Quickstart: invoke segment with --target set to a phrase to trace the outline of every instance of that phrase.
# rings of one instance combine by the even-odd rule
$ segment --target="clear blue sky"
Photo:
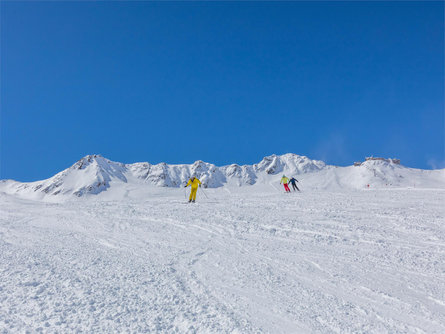
[[[421,168],[444,167],[444,6],[442,2],[283,2],[279,3],[193,2],[2,2],[1,7],[1,177],[25,181],[47,178],[88,154],[99,153],[112,160],[128,163],[140,161],[176,163],[190,163],[199,159],[221,165],[232,163],[249,164],[259,162],[265,155],[292,152],[339,165],[348,165],[369,155],[401,158],[404,165]]]

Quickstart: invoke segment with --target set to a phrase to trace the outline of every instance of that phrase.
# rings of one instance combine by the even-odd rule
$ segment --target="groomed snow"
[[[253,186],[199,190],[197,204],[185,204],[184,190],[179,188],[126,188],[74,200],[58,203],[31,201],[0,193],[0,332],[41,332],[134,333],[139,332],[188,333],[445,333],[445,189],[408,189],[326,190],[306,189],[301,193],[284,194],[278,186]]]

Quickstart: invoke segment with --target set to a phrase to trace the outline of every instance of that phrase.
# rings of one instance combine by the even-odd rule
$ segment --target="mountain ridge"
[[[116,184],[132,184],[142,186],[171,187],[177,188],[183,185],[193,175],[199,178],[205,188],[217,188],[225,186],[239,187],[279,182],[281,174],[303,177],[310,187],[316,189],[338,189],[345,188],[362,189],[371,183],[375,186],[409,186],[408,180],[415,179],[418,185],[445,187],[445,170],[432,171],[412,169],[403,166],[390,159],[365,161],[359,166],[353,166],[341,167],[329,165],[320,160],[315,160],[292,153],[288,153],[281,155],[274,154],[265,157],[258,163],[251,165],[242,165],[234,164],[219,166],[198,159],[192,164],[175,164],[140,162],[128,164],[112,161],[99,154],[93,154],[85,156],[66,169],[45,180],[24,183],[11,180],[0,180],[0,191],[17,195],[28,195],[35,194],[39,197],[62,195],[72,195],[79,197],[86,195],[96,195],[109,189]]]

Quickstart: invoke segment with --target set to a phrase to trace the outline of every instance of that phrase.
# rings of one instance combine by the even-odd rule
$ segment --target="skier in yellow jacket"
[[[189,187],[187,186],[191,185],[191,191],[189,199],[189,202],[195,202],[198,186],[201,187],[201,183],[200,180],[195,177],[192,176],[189,180],[185,187]]]
[[[289,179],[284,175],[283,175],[281,179],[280,184],[283,184],[286,192],[290,192],[290,190],[288,186]]]

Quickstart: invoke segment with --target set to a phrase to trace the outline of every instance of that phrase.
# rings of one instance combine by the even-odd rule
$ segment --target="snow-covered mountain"
[[[34,193],[46,195],[71,194],[79,197],[86,194],[97,194],[109,188],[112,182],[127,182],[126,174],[127,170],[126,165],[121,163],[113,162],[99,155],[89,155],[76,162],[75,164],[50,178],[45,180],[27,183],[22,183],[9,180],[2,181],[0,188],[10,193],[13,191],[19,194],[35,192]]]
[[[312,188],[321,189],[340,189],[344,188],[363,189],[369,184],[373,187],[402,186],[445,188],[445,170],[422,170],[408,168],[395,163],[391,160],[380,161],[376,160],[367,161],[359,166],[338,167],[327,165],[322,161],[310,159],[304,156],[289,153],[282,155],[273,155],[263,158],[259,163],[252,165],[239,165],[235,164],[219,167],[213,164],[200,161],[190,164],[171,165],[163,163],[153,165],[147,162],[140,163],[126,164],[111,161],[100,155],[89,155],[81,159],[73,165],[52,177],[46,180],[27,183],[23,183],[10,180],[0,181],[0,191],[12,194],[38,198],[57,195],[72,195],[80,197],[87,194],[98,194],[119,184],[125,184],[135,186],[180,187],[193,175],[199,178],[205,187],[214,188],[225,186],[268,185],[273,184],[279,185],[280,175],[294,176],[304,183],[306,189]]]
[[[445,189],[445,169],[437,170],[426,170],[410,168],[404,166],[393,162],[390,159],[386,160],[369,160],[364,162],[359,166],[354,166],[325,168],[318,173],[309,174],[304,176],[305,182],[313,188],[330,190],[349,189],[363,189],[368,187],[372,189],[386,187],[434,188],[440,188]]]

